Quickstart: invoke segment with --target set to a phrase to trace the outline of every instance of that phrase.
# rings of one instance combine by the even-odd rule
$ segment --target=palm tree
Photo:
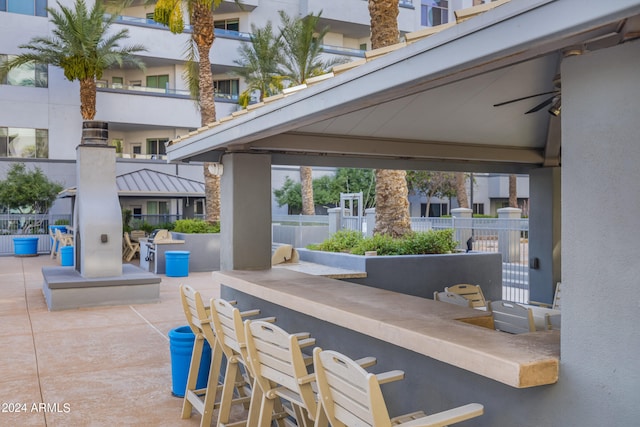
[[[455,172],[455,176],[456,184],[455,182],[457,200],[458,200],[459,207],[464,208],[469,208],[469,203],[466,188],[466,174],[463,172]],[[473,183],[470,184],[473,185]]]
[[[203,126],[216,120],[213,79],[209,53],[215,37],[213,11],[221,4],[222,0],[185,0],[192,31],[187,54],[187,80],[193,97],[197,100]],[[154,9],[154,20],[167,26],[172,33],[179,34],[184,30],[184,18],[182,12],[183,0],[158,0]],[[220,218],[220,177],[210,172],[209,163],[204,163],[206,210],[206,219],[210,222],[218,222]],[[151,2],[156,0],[147,0]]]
[[[337,60],[331,61],[322,61],[320,57],[322,50],[322,40],[329,30],[329,26],[317,30],[321,14],[315,15],[311,14],[301,19],[295,19],[288,16],[284,11],[279,11],[282,22],[281,35],[284,42],[284,61],[281,65],[283,76],[293,85],[301,85],[309,78],[323,74],[334,65],[342,61]],[[302,196],[302,215],[315,215],[312,178],[312,168],[307,166],[300,166],[300,173]]]
[[[281,37],[274,35],[272,25],[269,20],[264,28],[258,28],[252,23],[251,43],[242,42],[238,50],[240,58],[233,61],[242,68],[236,72],[239,76],[243,77],[247,85],[247,89],[243,94],[242,98],[247,100],[252,92],[258,92],[260,102],[267,96],[272,96],[282,91],[282,77],[277,66],[283,62],[282,50],[283,46]],[[245,103],[242,107],[246,107]]]
[[[96,114],[96,80],[101,78],[104,70],[112,66],[128,64],[144,69],[144,64],[134,53],[146,50],[143,46],[138,44],[127,47],[120,47],[120,42],[128,37],[128,29],[123,29],[109,35],[109,28],[117,18],[117,13],[106,17],[104,4],[98,0],[89,11],[84,0],[76,0],[74,10],[58,3],[59,10],[47,8],[53,28],[51,37],[33,37],[30,42],[19,47],[31,52],[23,53],[5,62],[0,69],[0,74],[7,72],[11,69],[34,62],[52,65],[63,69],[65,77],[70,81],[78,80],[80,84],[80,107],[83,120],[93,120]]]
[[[510,174],[508,178],[509,201],[509,207],[516,208],[518,208],[517,193],[517,175],[513,174]]]
[[[406,171],[390,170],[378,170],[376,172],[376,223],[374,234],[390,235],[394,237],[401,236],[411,231],[409,212],[408,191],[406,179]],[[399,39],[399,32],[397,22],[397,18],[399,11],[399,0],[369,0],[368,4],[371,23],[371,40],[373,50],[398,43]]]

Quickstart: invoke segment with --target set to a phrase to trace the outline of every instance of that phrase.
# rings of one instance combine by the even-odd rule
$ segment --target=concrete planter
[[[177,240],[184,240],[184,244],[179,246],[179,250],[190,251],[189,262],[189,272],[195,272],[216,271],[220,269],[220,233],[214,233],[188,234],[186,233],[172,232],[173,238]]]
[[[462,283],[480,285],[487,300],[502,300],[502,262],[500,253],[482,253],[478,252],[431,255],[379,256],[365,256],[308,250],[300,248],[300,260],[359,271],[366,271],[368,277],[360,279],[347,279],[351,282],[426,298],[433,298],[434,291],[442,291],[447,286]]]

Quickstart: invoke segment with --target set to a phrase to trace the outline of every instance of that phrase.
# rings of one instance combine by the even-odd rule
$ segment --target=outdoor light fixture
[[[548,111],[552,116],[556,117],[560,115],[561,109],[561,100],[559,97],[553,104],[551,107]]]

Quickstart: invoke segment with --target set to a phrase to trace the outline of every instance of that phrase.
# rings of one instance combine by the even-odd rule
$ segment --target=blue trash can
[[[61,259],[61,266],[73,266],[74,264],[74,247],[72,246],[65,246],[61,248],[60,247]]]
[[[186,389],[189,370],[195,337],[189,326],[182,326],[171,330],[168,334],[170,341],[170,346],[172,377],[172,395],[179,397],[184,397]],[[196,384],[197,389],[205,388],[207,385],[211,361],[211,350],[207,341],[205,340],[203,348],[201,361]]]
[[[165,270],[166,276],[173,277],[184,277],[188,276],[189,259],[190,251],[165,251]]]

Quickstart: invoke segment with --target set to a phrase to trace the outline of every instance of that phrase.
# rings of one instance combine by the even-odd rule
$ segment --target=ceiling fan
[[[548,111],[551,115],[556,116],[560,115],[561,107],[560,75],[557,75],[553,81],[555,89],[551,91],[544,92],[522,97],[502,102],[493,105],[494,107],[498,107],[521,101],[546,95],[551,95],[541,102],[523,114],[529,114],[537,112],[550,105],[551,105]]]

